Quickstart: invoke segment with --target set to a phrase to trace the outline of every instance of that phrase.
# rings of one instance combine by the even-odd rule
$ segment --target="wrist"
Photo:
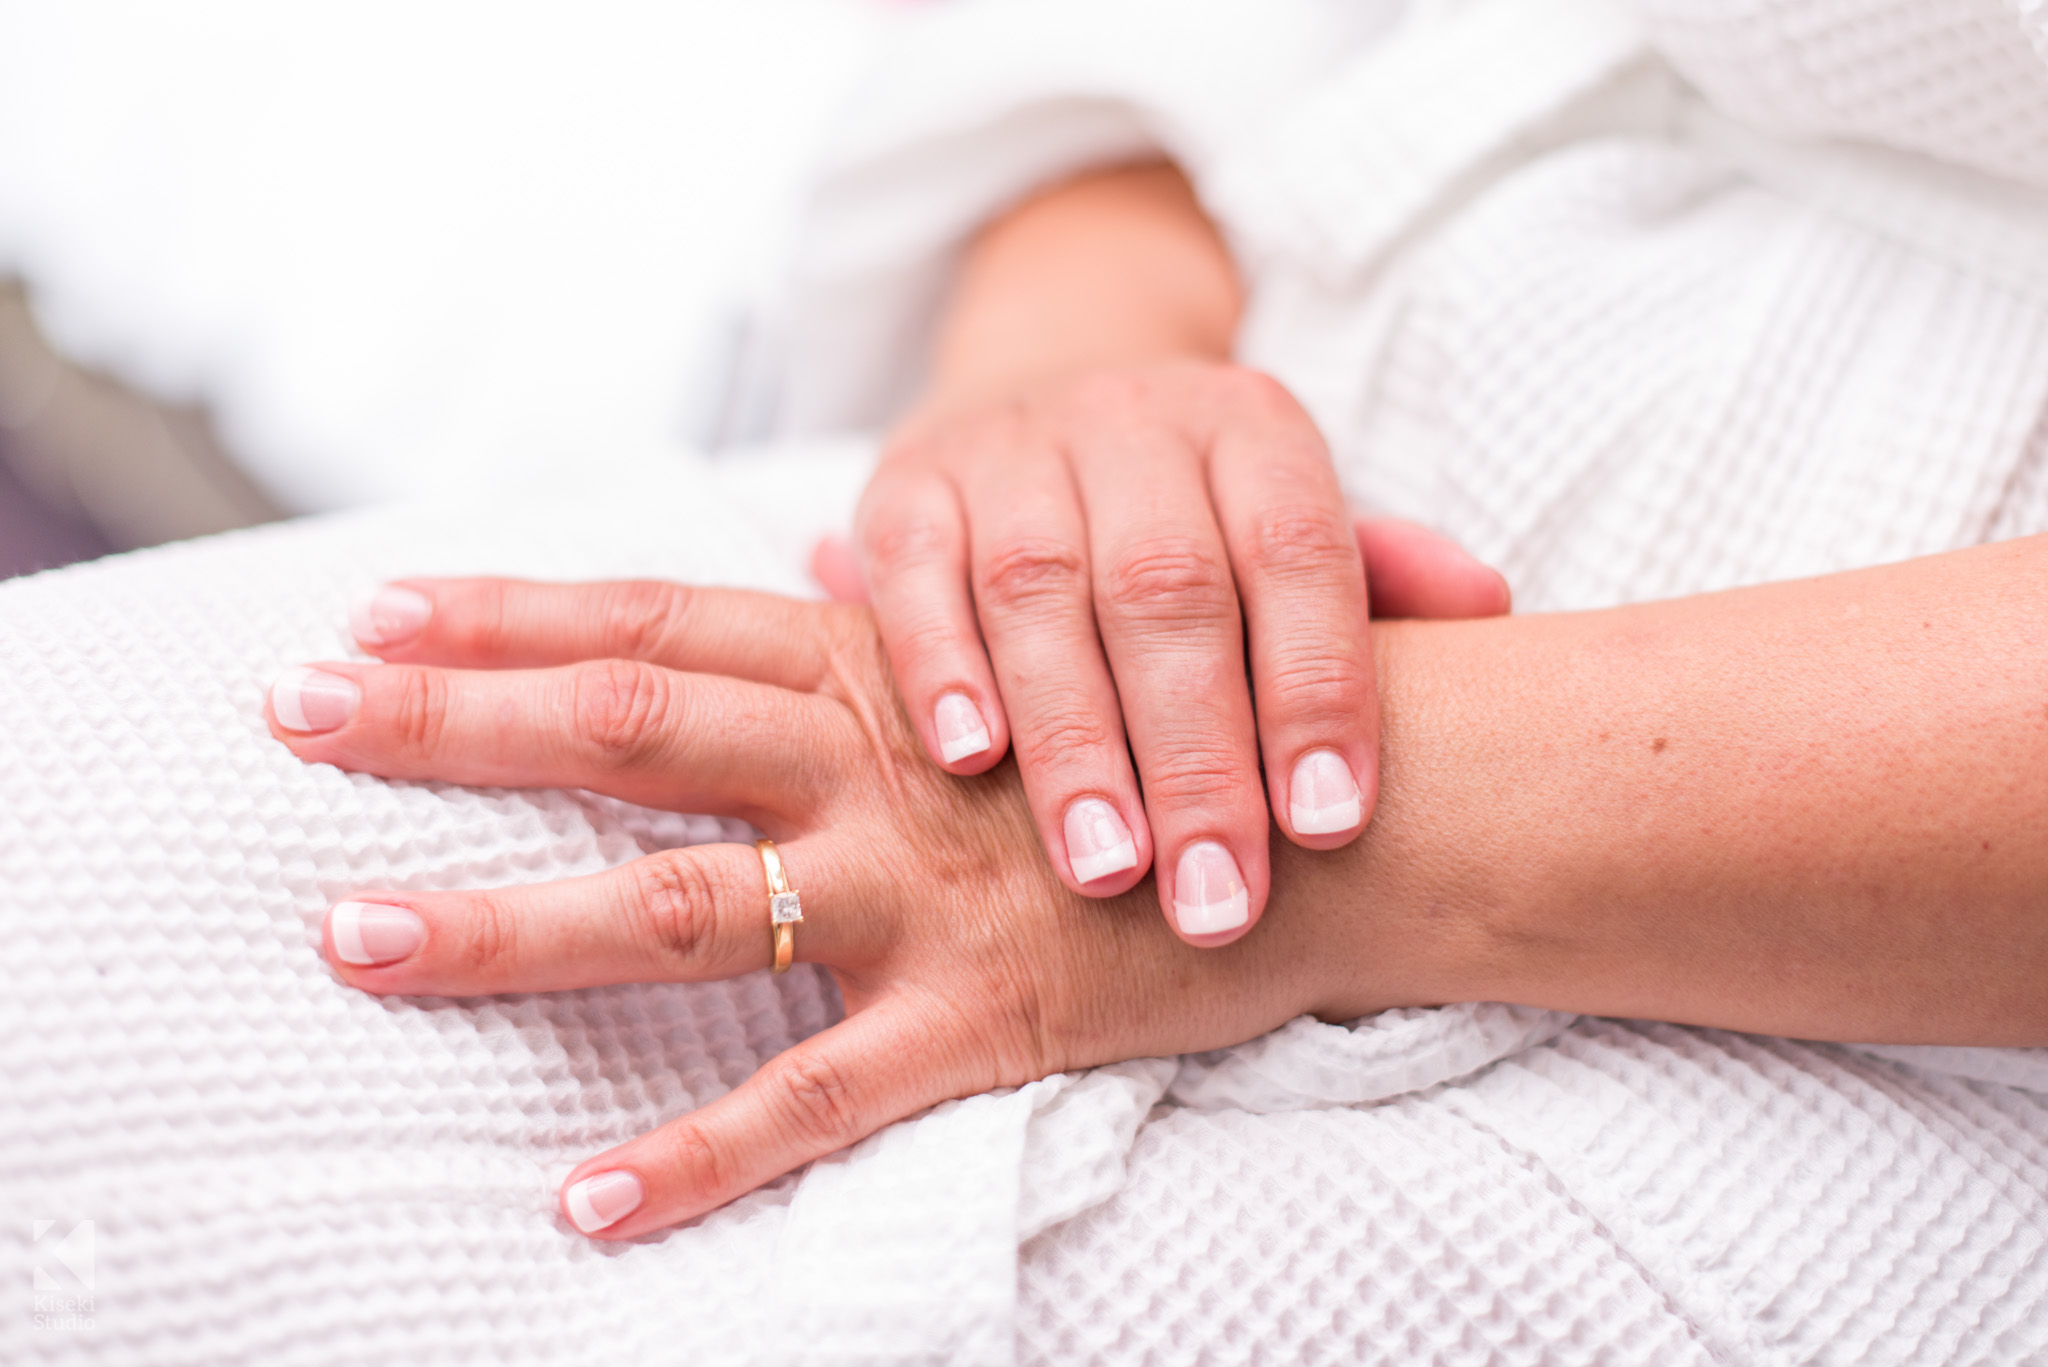
[[[1242,307],[1242,290],[1229,252],[1179,171],[1162,162],[1098,170],[1041,192],[985,227],[965,253],[935,338],[927,390],[916,406],[919,412],[946,411],[993,402],[1089,373],[1172,359],[1227,360]]]
[[[1485,730],[1458,681],[1458,651],[1470,652],[1472,634],[1489,635],[1512,619],[1451,624],[1374,623],[1373,642],[1381,709],[1380,791],[1371,823],[1350,845],[1328,853],[1302,849],[1276,836],[1273,842],[1273,907],[1309,941],[1311,1013],[1325,1020],[1342,1021],[1390,1008],[1478,1000],[1515,1000],[1512,911],[1528,901],[1527,870],[1488,829],[1485,816],[1490,785],[1465,764],[1474,748],[1458,739]]]

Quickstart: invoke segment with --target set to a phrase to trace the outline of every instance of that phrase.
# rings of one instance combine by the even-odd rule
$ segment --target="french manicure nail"
[[[280,725],[291,731],[312,734],[323,733],[340,727],[354,715],[361,702],[361,690],[353,680],[302,666],[293,666],[283,671],[272,684],[270,694],[272,710]]]
[[[644,1189],[639,1177],[630,1171],[615,1170],[594,1175],[572,1184],[565,1192],[564,1203],[572,1221],[584,1234],[595,1234],[628,1216],[641,1205],[644,1199]]]
[[[1085,796],[1069,805],[1064,818],[1064,836],[1071,867],[1075,881],[1084,885],[1136,866],[1138,857],[1130,831],[1113,805],[1099,798]]]
[[[1290,814],[1295,834],[1308,835],[1349,832],[1359,826],[1362,816],[1361,793],[1347,762],[1334,750],[1320,749],[1305,753],[1297,762],[1290,780]]]
[[[330,909],[328,923],[337,957],[352,966],[373,966],[390,964],[408,958],[424,941],[426,933],[422,919],[409,908],[385,904],[341,902]]]
[[[367,647],[393,646],[411,639],[423,629],[433,613],[433,602],[417,591],[396,585],[385,585],[361,595],[350,605],[349,618],[351,633],[358,643]]]
[[[1199,841],[1185,848],[1177,864],[1173,893],[1175,917],[1183,934],[1204,935],[1232,930],[1244,924],[1249,918],[1248,893],[1236,861],[1225,847],[1215,841]]]
[[[935,707],[934,721],[943,761],[948,764],[989,749],[990,739],[986,725],[974,702],[963,693],[951,692],[940,697]]]

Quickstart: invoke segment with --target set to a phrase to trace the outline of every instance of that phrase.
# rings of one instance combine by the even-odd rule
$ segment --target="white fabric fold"
[[[1626,0],[1528,0],[1519,4],[1424,5],[1390,41],[1369,46],[1332,79],[1320,83],[1268,123],[1257,142],[1234,148],[1204,187],[1243,260],[1255,271],[1280,266],[1340,291],[1381,261],[1384,253],[1433,216],[1508,155],[1525,158],[1542,144],[1586,129],[1563,124],[1566,114],[1618,82],[1650,58],[1639,18]]]
[[[1215,0],[1195,7],[1168,0],[982,0],[939,11],[873,71],[856,95],[817,185],[788,286],[788,316],[777,325],[789,348],[777,430],[797,434],[877,427],[900,409],[922,377],[928,333],[957,251],[978,224],[1035,189],[1093,167],[1162,154],[1199,169],[1250,134],[1309,79],[1385,29],[1399,13],[1399,0]]]
[[[1481,1002],[1434,1009],[1396,1009],[1340,1027],[1304,1017],[1238,1048],[1183,1057],[1168,1094],[1175,1103],[1199,1109],[1237,1109],[1259,1113],[1375,1103],[1463,1078],[1497,1060],[1550,1040],[1572,1025],[1573,1015],[1524,1007]]]

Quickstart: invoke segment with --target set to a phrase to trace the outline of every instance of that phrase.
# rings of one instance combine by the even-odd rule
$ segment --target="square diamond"
[[[803,919],[799,893],[793,892],[773,893],[770,898],[771,924],[798,923]]]

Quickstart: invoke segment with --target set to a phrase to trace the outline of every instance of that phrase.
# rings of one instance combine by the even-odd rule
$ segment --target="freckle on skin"
[[[1652,742],[1651,748],[1653,752],[1660,753],[1667,748],[1669,743],[1667,738],[1659,737]]]

